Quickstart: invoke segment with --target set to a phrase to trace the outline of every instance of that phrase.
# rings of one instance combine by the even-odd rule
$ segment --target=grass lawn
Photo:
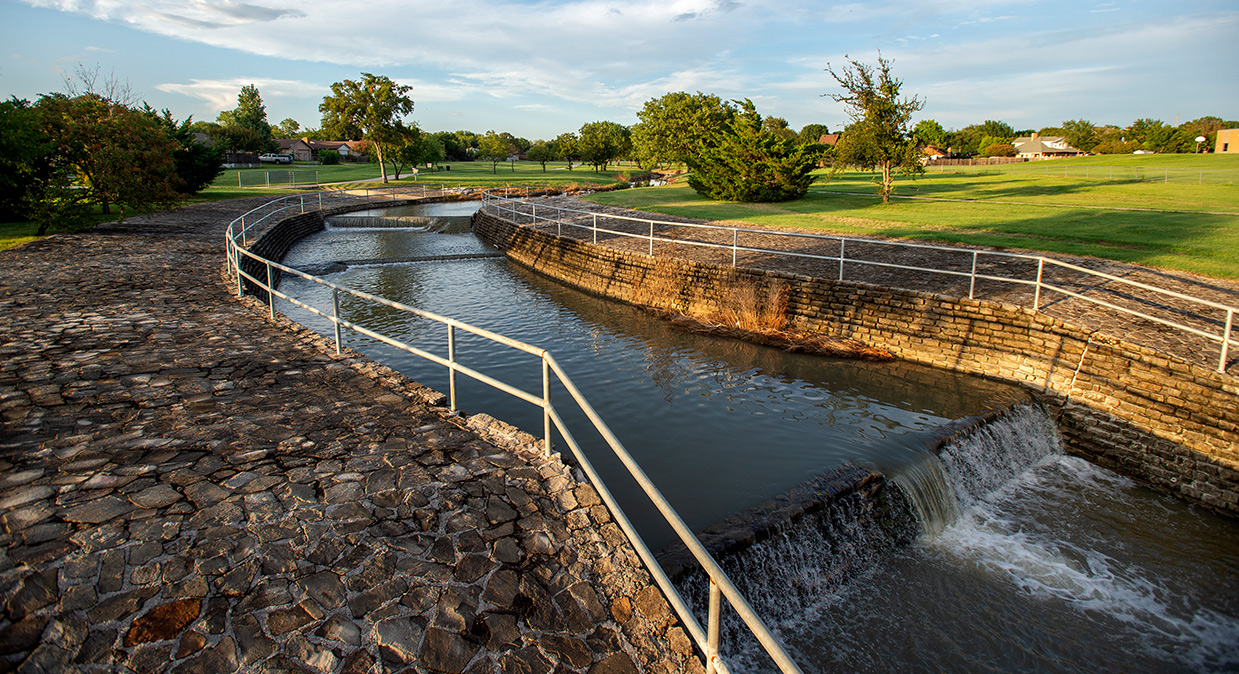
[[[1001,175],[927,174],[915,182],[898,181],[895,195],[967,200],[895,199],[883,206],[868,174],[846,173],[826,183],[823,174],[804,199],[779,204],[741,204],[713,202],[697,196],[682,180],[670,186],[594,194],[587,198],[599,203],[695,218],[741,222],[748,225],[800,229],[826,233],[977,245],[1099,257],[1220,277],[1239,278],[1239,191],[1232,185],[1193,185]],[[1124,210],[1135,208],[1185,212]]]

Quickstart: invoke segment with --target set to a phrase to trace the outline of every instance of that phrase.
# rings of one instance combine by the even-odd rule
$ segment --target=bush
[[[1017,153],[1015,147],[1009,143],[993,143],[986,147],[981,154],[988,157],[1015,157]]]
[[[338,151],[332,150],[321,150],[318,155],[321,165],[336,165],[341,163],[341,157]]]

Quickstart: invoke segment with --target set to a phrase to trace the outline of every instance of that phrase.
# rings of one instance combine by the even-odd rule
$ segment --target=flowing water
[[[876,466],[906,492],[916,516],[906,524],[924,532],[910,545],[890,544],[890,532],[856,527],[853,512],[864,504],[842,502],[826,522],[798,524],[724,563],[733,567],[805,671],[1082,671],[1239,671],[1239,525],[1163,496],[1062,453],[1051,421],[1015,389],[992,381],[903,363],[873,364],[789,354],[730,340],[683,334],[632,308],[579,293],[497,259],[351,265],[331,280],[464,321],[549,349],[689,525],[700,529],[846,462]],[[414,230],[389,227],[377,212],[305,240],[285,260],[295,266],[350,260],[414,259],[485,254],[487,249],[456,223],[426,222]],[[566,415],[590,456],[654,549],[672,541],[600,442],[586,438],[581,415]],[[542,391],[539,361],[457,333],[457,355],[468,365],[530,391]],[[340,304],[345,317],[445,355],[446,332],[438,325],[347,299]],[[484,411],[541,435],[540,410],[462,377],[458,400],[464,410]],[[439,366],[346,332],[346,343],[434,388],[447,391],[447,376]],[[1014,405],[1014,411],[934,452],[950,422]],[[320,307],[332,304],[321,287],[286,277],[281,289]],[[729,643],[734,672],[766,669],[742,638]],[[288,307],[289,315],[329,336],[330,323]],[[556,389],[551,396],[565,406],[568,394]],[[424,212],[399,217],[434,217]]]

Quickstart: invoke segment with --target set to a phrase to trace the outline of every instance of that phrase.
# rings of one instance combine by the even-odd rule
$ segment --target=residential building
[[[1239,153],[1239,128],[1218,130],[1215,145],[1215,153]]]
[[[1012,143],[1016,149],[1017,156],[1024,159],[1042,159],[1078,156],[1087,154],[1069,145],[1064,138],[1053,136],[1041,136],[1035,132],[1031,136],[1016,138]]]

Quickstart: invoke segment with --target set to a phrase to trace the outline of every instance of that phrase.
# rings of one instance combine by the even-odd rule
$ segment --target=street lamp
[[[1200,142],[1201,143],[1207,140],[1204,136],[1196,136],[1195,140],[1197,144],[1196,151],[1196,153],[1199,153]]]

